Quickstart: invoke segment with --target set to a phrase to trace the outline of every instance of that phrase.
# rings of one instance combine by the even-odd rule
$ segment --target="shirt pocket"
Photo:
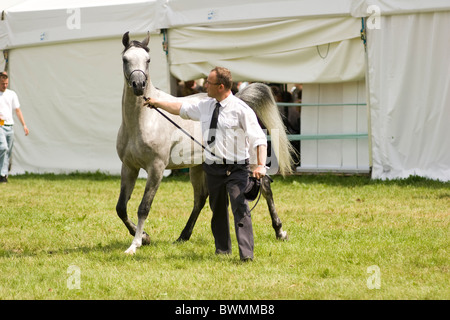
[[[229,117],[224,117],[220,122],[221,126],[225,129],[236,129],[240,128],[239,120],[237,117],[231,116],[227,116]]]

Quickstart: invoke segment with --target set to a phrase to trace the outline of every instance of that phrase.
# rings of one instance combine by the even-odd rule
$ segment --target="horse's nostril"
[[[133,88],[137,88],[137,85],[135,81],[133,81],[132,84]]]
[[[143,87],[147,86],[146,85],[146,83],[147,82],[143,81]]]

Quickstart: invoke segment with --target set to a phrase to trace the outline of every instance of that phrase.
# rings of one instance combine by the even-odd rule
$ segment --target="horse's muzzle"
[[[140,70],[136,70],[141,72],[135,72],[133,71],[130,76],[128,82],[133,91],[136,96],[141,96],[144,94],[147,83],[147,77],[145,73]]]

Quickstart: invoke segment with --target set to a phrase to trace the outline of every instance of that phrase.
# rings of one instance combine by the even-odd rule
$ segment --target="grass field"
[[[374,181],[365,177],[310,176],[275,177],[272,185],[278,213],[290,238],[288,242],[276,241],[265,201],[261,201],[252,213],[255,236],[255,261],[241,264],[233,229],[233,255],[216,257],[210,226],[211,211],[208,206],[203,209],[190,242],[174,244],[187,220],[192,206],[192,192],[187,176],[165,178],[155,199],[145,229],[151,235],[152,243],[139,249],[135,257],[123,254],[133,240],[114,211],[120,184],[120,178],[97,173],[65,175],[26,175],[9,177],[10,182],[0,186],[0,299],[310,299],[450,299],[449,243],[450,184],[418,178],[395,181]],[[145,184],[145,180],[139,180],[129,206],[129,214],[136,222],[136,212]]]

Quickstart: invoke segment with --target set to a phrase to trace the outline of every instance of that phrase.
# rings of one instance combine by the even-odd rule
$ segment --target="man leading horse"
[[[257,164],[252,175],[259,180],[266,175],[267,141],[266,136],[259,124],[255,113],[247,104],[231,93],[232,77],[230,72],[227,68],[217,67],[210,72],[205,85],[209,98],[195,103],[156,100],[151,98],[146,101],[145,105],[162,109],[175,115],[179,115],[183,118],[202,122],[202,132],[209,149],[214,152],[205,154],[206,159],[203,164],[203,168],[207,175],[207,185],[209,193],[209,201],[213,214],[211,222],[211,226],[215,241],[216,254],[232,254],[228,209],[230,201],[234,219],[240,257],[241,261],[251,261],[254,257],[254,241],[251,217],[248,202],[243,194],[248,182],[250,148],[256,148]]]

